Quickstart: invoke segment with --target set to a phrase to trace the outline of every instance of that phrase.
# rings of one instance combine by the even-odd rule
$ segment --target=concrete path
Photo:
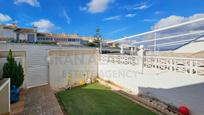
[[[23,115],[63,115],[63,113],[57,100],[52,90],[49,85],[46,85],[42,86],[29,89],[26,95],[26,99],[24,108]]]

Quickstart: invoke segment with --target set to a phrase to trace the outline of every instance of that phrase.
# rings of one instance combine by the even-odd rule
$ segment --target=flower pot
[[[11,93],[10,97],[11,103],[15,103],[15,102],[19,101],[20,91],[20,89],[14,85],[12,85],[10,95]]]

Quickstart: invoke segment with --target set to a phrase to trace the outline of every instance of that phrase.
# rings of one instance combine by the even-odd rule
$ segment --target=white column
[[[138,55],[137,48],[137,46],[135,46],[134,49],[134,55]]]
[[[156,55],[157,45],[157,39],[156,41],[157,37],[156,32],[154,34],[154,55]]]
[[[37,42],[37,33],[34,33],[34,42]]]
[[[194,69],[193,64],[193,60],[190,60],[190,74],[193,74],[193,67]]]
[[[102,55],[102,45],[103,45],[101,40],[100,43],[100,52]]]
[[[141,45],[139,48],[138,54],[139,60],[139,72],[143,73],[144,65],[144,46]]]
[[[120,53],[123,54],[124,53],[122,44],[120,47],[121,48]]]
[[[133,55],[134,55],[134,51],[133,47],[129,47],[131,48],[130,54]]]

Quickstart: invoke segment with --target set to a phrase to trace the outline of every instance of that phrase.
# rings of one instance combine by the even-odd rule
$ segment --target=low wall
[[[0,80],[0,114],[9,114],[10,112],[10,79],[2,79],[4,80]]]
[[[51,50],[49,53],[49,82],[52,88],[56,90],[57,90],[61,88],[65,88],[68,84],[71,85],[78,85],[81,80],[85,81],[88,79],[93,79],[97,77],[97,69],[98,71],[97,61],[96,50],[94,49],[72,49],[68,50]]]

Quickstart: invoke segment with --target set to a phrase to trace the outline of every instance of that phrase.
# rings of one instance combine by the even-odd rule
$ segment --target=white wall
[[[25,79],[24,81],[26,85],[26,88],[28,88],[42,85],[47,84],[48,84],[48,64],[47,59],[48,53],[47,53],[49,49],[53,49],[58,47],[42,45],[23,44],[1,44],[0,47],[0,51],[7,51],[10,49],[13,51],[24,51],[26,52],[25,63],[25,70],[24,68],[25,75]]]
[[[28,38],[26,33],[20,33],[19,36],[19,40],[27,40]]]
[[[14,39],[15,35],[15,32],[11,29],[4,29],[1,25],[0,28],[0,36],[2,36],[6,38],[9,38]]]
[[[94,50],[85,50],[85,51],[78,49],[80,50],[67,50],[66,55],[59,55],[56,51],[56,54],[49,56],[49,82],[52,88],[56,90],[60,89],[61,88],[65,88],[68,83],[68,81],[67,77],[70,76],[71,76],[71,83],[72,85],[77,84],[75,85],[79,84],[80,80],[84,80],[85,81],[89,78],[93,78],[93,79],[97,77],[97,61],[96,52],[94,53],[90,53]],[[84,53],[85,52],[87,53]]]
[[[7,115],[8,114],[9,115],[10,113],[10,79],[2,79],[4,80],[0,81],[0,114],[2,115],[3,114]]]

